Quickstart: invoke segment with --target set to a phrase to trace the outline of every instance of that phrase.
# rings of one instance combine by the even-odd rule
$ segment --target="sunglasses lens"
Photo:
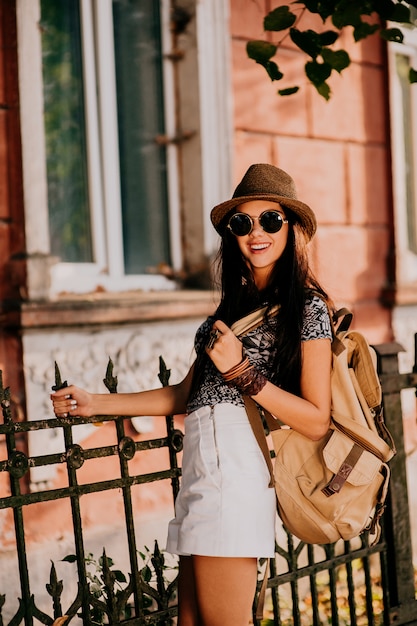
[[[276,233],[282,228],[283,224],[283,219],[280,213],[276,211],[266,211],[259,217],[259,222],[264,231],[268,233]]]
[[[231,218],[229,222],[229,227],[232,233],[236,236],[244,236],[250,233],[252,226],[252,222],[251,218],[247,215],[242,213],[235,213]]]

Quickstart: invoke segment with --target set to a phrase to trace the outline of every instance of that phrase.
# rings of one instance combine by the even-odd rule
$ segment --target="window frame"
[[[25,204],[25,217],[28,260],[28,290],[30,299],[53,299],[68,293],[82,294],[102,289],[111,292],[138,290],[172,290],[177,288],[176,282],[163,275],[124,275],[120,193],[120,185],[105,172],[118,170],[117,115],[110,134],[105,123],[107,148],[104,152],[103,171],[97,166],[101,159],[99,118],[95,112],[98,107],[102,121],[116,114],[116,103],[113,47],[107,45],[111,27],[111,0],[80,0],[84,46],[83,59],[86,95],[86,123],[88,130],[89,189],[95,263],[63,263],[51,256],[49,242],[47,186],[43,124],[42,52],[39,28],[40,14],[40,0],[17,0],[17,11],[22,134],[22,151]],[[191,245],[208,259],[217,245],[217,237],[211,226],[209,216],[210,208],[229,193],[232,136],[228,9],[221,0],[196,0],[194,7],[195,27],[201,41],[197,41],[194,78],[198,95],[195,117],[195,130],[199,140],[186,142],[201,176],[201,198],[194,198],[194,212],[201,214],[201,229],[197,232],[182,218],[187,209],[182,206],[184,197],[192,195],[186,175],[180,177],[183,146],[174,140],[177,134],[178,110],[188,96],[183,93],[175,100],[178,89],[177,71],[171,54],[172,48],[169,0],[161,0],[164,91],[168,177],[171,259],[174,272],[180,272],[187,263],[186,250]],[[97,69],[102,74],[105,67],[106,82],[99,76],[102,85],[106,84],[106,96],[97,101],[92,32],[95,18],[99,23],[97,44],[103,55]],[[209,65],[206,61],[212,50],[220,51]]]
[[[405,146],[405,137],[403,119],[403,101],[401,91],[401,86],[397,71],[396,61],[397,55],[408,57],[410,67],[417,67],[417,29],[401,28],[405,39],[401,44],[392,42],[388,44],[389,90],[391,117],[391,140],[393,191],[395,233],[396,253],[396,278],[399,300],[403,299],[402,291],[417,283],[417,253],[409,248],[409,232],[407,208],[407,188]],[[413,171],[409,176],[410,180],[417,181],[417,90],[410,85],[411,112],[412,116],[410,133],[412,137]],[[417,226],[417,185],[414,181],[414,221]],[[417,231],[412,234],[417,240]]]

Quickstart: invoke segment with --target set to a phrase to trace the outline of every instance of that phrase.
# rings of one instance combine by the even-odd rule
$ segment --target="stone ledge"
[[[205,317],[214,312],[218,298],[213,291],[194,291],[144,292],[99,293],[85,294],[81,296],[62,296],[53,301],[20,303],[20,306],[14,307],[10,305],[2,309],[0,313],[0,325],[4,328],[20,328],[25,330],[30,329],[60,327],[74,327],[104,325],[108,326],[144,322]]]
[[[398,306],[408,306],[417,305],[417,283],[416,282],[412,283],[406,284],[401,284],[397,285],[395,297],[395,304]]]

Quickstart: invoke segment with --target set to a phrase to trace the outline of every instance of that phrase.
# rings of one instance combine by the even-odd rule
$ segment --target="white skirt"
[[[266,463],[252,430],[245,409],[231,404],[223,404],[198,409],[185,418],[185,429],[181,486],[175,505],[175,518],[170,522],[168,530],[167,551],[174,554],[234,557],[273,557],[275,544],[276,497],[274,488],[268,487],[270,477]]]

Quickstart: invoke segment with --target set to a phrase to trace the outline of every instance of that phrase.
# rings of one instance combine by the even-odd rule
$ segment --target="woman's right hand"
[[[50,397],[53,405],[54,414],[58,417],[66,417],[70,416],[85,417],[90,417],[94,414],[92,410],[92,394],[75,386],[71,385],[52,393]]]
[[[243,347],[241,342],[227,325],[222,320],[217,320],[213,325],[211,334],[212,340],[206,348],[206,352],[218,370],[222,373],[227,371],[241,362],[243,357]]]

